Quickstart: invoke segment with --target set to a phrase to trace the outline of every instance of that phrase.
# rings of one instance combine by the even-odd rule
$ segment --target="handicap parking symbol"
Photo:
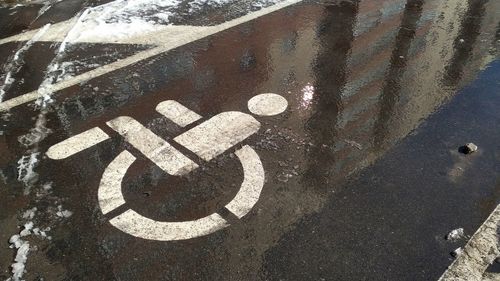
[[[250,114],[235,111],[220,113],[173,138],[173,141],[189,150],[207,162],[212,160],[259,131],[262,124]],[[130,208],[108,221],[116,228],[135,237],[151,240],[164,241],[185,240],[207,235],[225,228],[231,225],[216,212],[198,219],[178,222],[159,221],[148,218]],[[199,165],[176,149],[168,142],[160,137],[131,117],[121,116],[105,123],[120,135],[130,144],[170,176],[183,176],[197,169]],[[243,170],[243,179],[237,195],[224,207],[240,219],[251,211],[259,199],[265,180],[265,172],[259,156],[251,146],[244,145],[235,152]],[[127,150],[123,150],[105,169],[98,188],[98,204],[103,214],[107,214],[126,203],[122,191],[122,182],[128,170],[137,158]],[[110,138],[111,137],[97,126],[86,131],[62,141],[50,147],[46,154],[50,159],[59,160],[67,158]],[[255,96],[248,101],[248,109],[252,114],[262,117],[282,114],[288,106],[287,100],[280,95],[268,93]],[[185,127],[204,118],[173,99],[158,103],[156,111],[181,127]]]

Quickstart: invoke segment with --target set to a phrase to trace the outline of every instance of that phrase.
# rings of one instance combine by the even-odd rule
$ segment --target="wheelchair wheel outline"
[[[217,213],[212,214],[199,219],[179,222],[170,222],[156,221],[143,216],[131,209],[129,209],[114,218],[110,219],[110,223],[115,227],[126,233],[136,237],[151,240],[164,241],[185,240],[207,235],[227,227],[231,225]],[[264,185],[265,175],[264,169],[259,156],[252,147],[246,145],[235,152],[242,166],[244,175],[242,184],[236,196],[224,207],[240,219],[250,212],[259,199],[261,193]],[[123,179],[130,166],[135,162],[136,158],[129,151],[124,150],[107,166],[102,176],[98,191],[98,197],[99,205],[104,215],[125,204],[121,188]]]

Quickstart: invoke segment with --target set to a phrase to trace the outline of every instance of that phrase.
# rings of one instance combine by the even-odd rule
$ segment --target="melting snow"
[[[2,102],[6,92],[15,81],[12,77],[13,74],[18,72],[21,67],[23,63],[22,59],[27,50],[47,31],[51,24],[47,24],[42,28],[29,40],[19,49],[15,53],[12,60],[4,66],[4,70],[6,74],[3,83],[0,87],[0,102]]]
[[[25,219],[33,219],[36,213],[37,209],[36,207],[33,208],[28,210],[24,212],[22,216],[24,220]]]
[[[121,0],[117,0],[109,3],[87,9],[77,18],[71,30],[70,30],[60,46],[60,51],[64,51],[68,42],[90,42],[103,41],[110,42],[129,37],[140,36],[157,31],[161,28],[172,24],[171,17],[176,14],[181,4],[187,4],[182,0],[137,0],[133,1]],[[189,13],[199,12],[206,7],[218,8],[230,4],[242,4],[235,0],[193,0],[186,3],[189,5]],[[256,0],[249,3],[249,9],[253,10],[265,7],[285,0]]]
[[[37,158],[39,154],[38,152],[34,152],[36,153],[32,153],[29,155],[25,155],[17,162],[18,164],[18,180],[23,182],[26,186],[28,186],[37,178],[38,174],[33,170],[38,160]],[[25,194],[29,193],[29,189],[25,189]]]
[[[68,210],[63,210],[62,205],[59,205],[58,208],[58,210],[56,214],[59,217],[67,218],[71,216],[72,216],[73,212],[72,212]]]
[[[53,131],[45,127],[45,120],[42,118],[38,118],[37,120],[34,128],[30,129],[29,133],[26,134],[18,137],[18,141],[22,144],[27,147],[34,146],[32,145],[37,144],[48,136],[48,135]]]
[[[33,227],[33,222],[29,222],[24,225],[24,229],[18,234],[14,235],[9,239],[9,243],[11,244],[10,248],[16,248],[17,250],[14,262],[11,266],[12,270],[12,278],[9,280],[17,281],[21,280],[22,277],[25,272],[25,266],[27,259],[28,253],[30,248],[29,244],[30,243],[20,238],[27,236],[31,234],[31,230]]]
[[[12,277],[6,280],[13,281],[18,281],[22,280],[22,276],[26,271],[26,263],[30,246],[29,242],[22,239],[33,234],[44,239],[50,240],[52,238],[46,234],[52,229],[48,227],[41,229],[38,227],[34,227],[34,222],[30,220],[33,219],[37,211],[36,207],[33,208],[28,210],[23,213],[22,216],[25,219],[29,219],[29,221],[25,223],[22,230],[17,234],[11,236],[9,240],[10,248],[16,248],[16,254],[14,262],[11,266]]]
[[[455,241],[461,239],[465,237],[464,230],[463,228],[457,228],[459,229],[452,230],[446,237],[447,240]]]

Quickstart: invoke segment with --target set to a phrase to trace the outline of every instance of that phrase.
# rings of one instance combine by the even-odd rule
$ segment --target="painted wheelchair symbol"
[[[207,162],[220,155],[257,132],[261,125],[254,117],[245,113],[232,111],[220,113],[174,138],[173,141],[185,147]],[[110,220],[111,224],[122,231],[139,238],[162,241],[183,240],[203,236],[228,227],[229,223],[217,213],[194,220],[178,222],[166,222],[153,220],[143,216],[132,209],[128,209]],[[163,139],[131,117],[121,116],[105,123],[123,137],[129,143],[169,175],[176,176],[186,175],[200,166],[184,155]],[[247,215],[259,199],[264,183],[265,173],[260,159],[255,150],[247,145],[234,152],[242,165],[244,175],[242,184],[236,196],[224,207],[239,218]],[[98,201],[103,214],[107,214],[126,203],[121,190],[123,180],[128,170],[137,158],[125,149],[108,165],[103,174],[98,191]],[[49,158],[57,160],[66,158],[110,138],[111,137],[97,126],[50,147],[46,154]],[[288,105],[286,99],[276,94],[262,94],[254,97],[248,101],[248,107],[251,113],[260,116],[270,116],[279,114],[285,111]],[[159,103],[155,110],[182,128],[201,120],[201,116],[173,100],[169,100]]]

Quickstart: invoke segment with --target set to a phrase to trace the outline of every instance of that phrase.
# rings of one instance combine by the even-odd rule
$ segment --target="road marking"
[[[209,161],[216,157],[235,145],[241,142],[258,131],[261,125],[253,116],[240,112],[231,111],[233,112],[224,112],[217,115],[186,132],[174,138],[175,141],[193,152],[205,161]]]
[[[500,273],[485,273],[485,275],[483,277],[482,281],[500,281]]]
[[[164,171],[170,175],[184,175],[199,167],[197,164],[185,156],[164,140],[145,127],[133,118],[125,116],[122,116],[107,122],[106,124],[124,137],[127,142],[128,142]]]
[[[167,100],[157,105],[156,110],[158,112],[179,126],[184,127],[202,118],[202,116],[192,111],[176,101],[171,100]]]
[[[220,113],[173,139],[208,162],[257,132],[261,125],[253,116],[241,112],[231,111]],[[149,219],[132,210],[128,210],[109,221],[113,226],[133,236],[145,239],[162,241],[185,240],[209,234],[228,226],[228,222],[217,213],[195,220],[176,222],[165,222]],[[183,175],[197,168],[198,165],[185,156],[160,137],[131,117],[121,116],[105,123],[154,163],[170,175]],[[243,180],[237,194],[224,208],[240,219],[250,212],[259,199],[265,182],[265,172],[261,161],[255,150],[246,144],[235,153],[243,167]],[[107,167],[102,176],[98,191],[98,201],[103,214],[107,214],[126,203],[122,193],[122,183],[127,172],[136,159],[131,153],[126,150],[118,155]],[[46,154],[53,159],[63,159],[110,137],[97,127],[53,145]],[[202,117],[175,101],[169,100],[159,103],[156,110],[180,126],[185,126],[198,120]],[[256,109],[264,112],[276,114],[285,110],[287,106],[286,99],[284,106],[279,96],[274,94],[259,95],[256,103],[252,103]],[[274,102],[281,103],[277,108]],[[272,107],[268,111],[265,107]]]
[[[165,43],[173,37],[181,36],[185,33],[195,31],[201,33],[212,27],[177,25],[155,25],[155,31],[124,37],[114,37],[110,38],[106,37],[82,37],[68,38],[67,43],[113,44],[129,44],[152,45],[165,45]],[[63,42],[66,38],[66,34],[73,28],[74,24],[73,19],[50,25],[52,26],[35,41],[42,42]],[[36,29],[6,38],[0,39],[0,45],[12,42],[28,41],[41,29]]]
[[[192,29],[181,34],[178,37],[172,38],[162,45],[143,51],[131,56],[100,67],[73,77],[55,84],[46,87],[47,92],[53,94],[64,89],[84,82],[97,77],[131,65],[141,61],[171,50],[197,40],[208,37],[212,35],[250,21],[287,7],[305,1],[303,0],[286,0],[277,4],[246,15],[241,17],[216,26],[206,27],[202,29]],[[17,106],[34,101],[43,96],[37,89],[35,91],[16,97],[0,103],[0,111],[7,111]],[[150,36],[155,36],[155,33]]]
[[[151,240],[164,241],[185,240],[207,235],[231,225],[226,220],[216,213],[207,216],[199,219],[179,222],[165,222],[153,220],[145,217],[130,209],[110,220],[111,224],[122,231],[136,237]],[[264,171],[258,155],[250,146],[246,145],[236,152],[244,171],[244,178],[240,189],[232,201],[225,206],[230,211],[240,218],[247,214],[257,202],[260,196],[264,183]],[[124,177],[128,169],[133,163],[135,159],[129,152],[124,151],[109,165],[104,174],[98,192],[100,206],[104,214],[108,213],[125,203],[121,190],[121,186]]]
[[[492,213],[476,232],[465,246],[463,251],[440,278],[439,281],[481,281],[486,270],[500,254],[499,232],[500,214],[500,205],[498,205]]]
[[[38,41],[49,28],[51,24],[46,24],[44,27],[38,30],[31,36],[23,46],[14,53],[12,60],[8,62],[3,66],[3,70],[6,72],[3,84],[0,87],[0,101],[1,103],[6,92],[11,86],[15,80],[12,76],[14,76],[18,72],[22,65],[20,65],[23,61],[24,54],[29,50],[34,43]]]
[[[124,232],[136,237],[151,240],[164,241],[185,240],[207,235],[229,226],[226,220],[216,213],[206,217],[191,221],[175,222],[160,222],[145,217],[132,210],[127,210],[126,212],[110,220],[111,224]]]
[[[242,165],[244,174],[244,179],[239,191],[233,200],[225,206],[226,208],[239,218],[241,218],[249,212],[258,201],[265,181],[265,173],[259,157],[255,151],[248,146],[245,146],[235,153],[239,159]]]
[[[64,159],[75,154],[93,146],[110,138],[108,135],[98,127],[95,127],[84,132],[69,138],[57,144],[50,147],[46,153],[49,158],[56,160]]]
[[[251,113],[261,116],[270,116],[277,115],[284,112],[288,106],[287,100],[283,97],[279,95],[270,93],[265,93],[267,94],[262,94],[255,96],[248,101],[248,108]]]
[[[103,174],[98,191],[98,197],[99,205],[103,213],[106,214],[126,203],[121,190],[123,179],[128,169],[136,159],[131,153],[125,150],[121,153],[108,165]]]

